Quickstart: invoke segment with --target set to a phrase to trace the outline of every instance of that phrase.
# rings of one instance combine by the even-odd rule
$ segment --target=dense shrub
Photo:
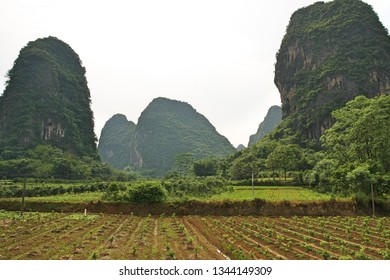
[[[127,188],[126,199],[127,200],[133,202],[155,203],[164,201],[166,197],[166,190],[162,187],[160,183],[148,182],[142,182],[137,184],[136,184]]]
[[[126,188],[123,183],[111,182],[113,183],[109,184],[105,191],[105,192],[103,195],[103,199],[113,201],[117,201],[124,200],[124,192],[126,189]]]
[[[102,180],[113,180],[118,181],[131,180],[136,178],[135,173],[129,174],[123,171],[116,170],[107,164],[93,158],[87,157],[80,157],[70,153],[65,152],[58,148],[47,145],[37,145],[36,147],[25,151],[14,151],[9,149],[2,151],[0,146],[0,177],[13,178],[28,176],[30,178],[42,179],[56,178],[54,179],[77,180],[99,178]]]
[[[179,198],[198,197],[205,197],[210,196],[224,192],[228,191],[227,182],[225,179],[218,177],[192,178],[188,177],[186,178],[174,178],[162,181],[162,184],[171,196]]]
[[[72,184],[56,184],[34,183],[28,183],[26,187],[25,194],[26,197],[36,197],[57,195],[69,193],[81,193],[88,192],[101,191],[106,190],[107,186],[103,183],[96,183],[82,184],[78,183]],[[5,184],[0,186],[0,197],[22,197],[23,184],[17,184],[7,185]]]

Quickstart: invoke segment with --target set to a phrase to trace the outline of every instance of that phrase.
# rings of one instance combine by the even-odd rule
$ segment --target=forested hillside
[[[228,139],[218,133],[213,125],[202,115],[187,103],[165,98],[155,98],[142,113],[135,128],[134,134],[132,134],[131,129],[125,128],[114,131],[113,130],[109,137],[106,131],[102,131],[102,137],[104,132],[104,138],[100,140],[100,145],[107,145],[107,136],[120,145],[123,149],[119,151],[119,145],[110,159],[106,159],[107,162],[113,161],[118,162],[123,158],[122,166],[128,161],[126,165],[154,176],[159,176],[175,168],[177,155],[185,153],[190,154],[193,159],[200,159],[210,157],[223,157],[235,151]],[[130,153],[128,153],[128,145],[130,142]]]
[[[282,118],[282,114],[281,107],[277,106],[272,106],[268,111],[266,116],[263,121],[264,122],[261,122],[256,133],[250,136],[248,146],[251,146],[255,144],[260,140],[268,133],[270,132],[280,124]]]
[[[115,168],[122,169],[129,165],[130,161],[130,151],[136,126],[133,122],[127,120],[126,116],[120,114],[116,114],[111,118],[107,121],[101,132],[99,140],[98,150],[102,161],[109,163]]]

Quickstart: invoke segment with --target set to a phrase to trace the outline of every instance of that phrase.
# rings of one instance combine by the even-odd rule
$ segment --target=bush
[[[129,187],[127,190],[127,195],[126,200],[133,202],[141,202],[152,203],[161,202],[165,200],[166,196],[166,191],[160,184],[151,182],[142,182],[144,183],[139,183]]]
[[[371,201],[370,197],[366,194],[362,192],[358,192],[353,195],[353,199],[358,207],[365,209],[370,207],[370,201]]]
[[[103,199],[114,201],[118,201],[123,200],[123,195],[121,192],[125,190],[125,189],[124,185],[119,183],[113,182],[107,188],[103,196]]]
[[[102,183],[84,184],[67,184],[61,185],[55,184],[37,183],[29,182],[34,180],[30,179],[26,187],[25,194],[26,197],[37,197],[59,195],[69,193],[82,193],[94,191],[101,191],[106,190],[105,195],[109,194],[109,198],[111,194],[108,188],[106,189],[106,185]],[[22,195],[23,184],[19,183],[20,184],[8,185],[0,185],[0,197],[21,197]],[[13,179],[17,182],[21,180]],[[106,198],[110,201],[112,199]]]
[[[162,184],[171,196],[183,199],[190,197],[206,197],[228,191],[227,182],[225,179],[218,177],[213,177],[209,177],[189,178],[174,178],[167,180],[163,180]]]

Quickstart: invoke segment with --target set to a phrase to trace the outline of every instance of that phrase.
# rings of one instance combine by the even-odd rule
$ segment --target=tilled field
[[[110,259],[114,260],[127,259],[180,259],[184,260],[201,259],[321,259],[390,259],[390,217],[373,218],[367,217],[263,217],[240,216],[232,217],[210,216],[184,216],[166,215],[144,217],[132,215],[113,215],[103,214],[93,215],[46,213],[26,213],[21,219],[16,212],[2,212],[0,216],[0,259]]]

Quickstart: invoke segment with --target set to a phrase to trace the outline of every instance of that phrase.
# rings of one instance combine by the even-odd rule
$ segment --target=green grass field
[[[206,200],[212,201],[216,201],[228,199],[229,200],[244,200],[261,199],[274,202],[277,201],[289,200],[290,201],[312,201],[327,200],[332,199],[330,195],[323,194],[304,188],[290,186],[292,187],[274,187],[276,186],[254,187],[253,192],[251,186],[235,186],[233,192],[228,192],[213,196]]]
[[[85,192],[87,193],[70,194],[66,194],[50,196],[34,197],[26,197],[25,199],[26,201],[47,202],[61,202],[80,203],[97,202],[98,200],[102,200],[102,193],[100,192]],[[19,201],[22,199],[20,198],[0,198],[0,200],[15,201],[13,200]]]
[[[234,186],[232,192],[227,192],[207,198],[199,199],[201,198],[196,198],[196,200],[207,201],[217,201],[228,200],[237,201],[257,199],[261,199],[272,202],[283,201],[285,200],[290,201],[314,201],[327,200],[332,199],[330,195],[318,193],[312,190],[306,188],[290,186],[270,186],[254,187],[253,192],[251,186]],[[57,202],[84,203],[102,201],[102,192],[84,192],[86,193],[68,194],[56,195],[52,196],[32,197],[26,197],[26,201],[47,202]],[[19,201],[21,198],[0,198],[0,200],[15,200]]]

